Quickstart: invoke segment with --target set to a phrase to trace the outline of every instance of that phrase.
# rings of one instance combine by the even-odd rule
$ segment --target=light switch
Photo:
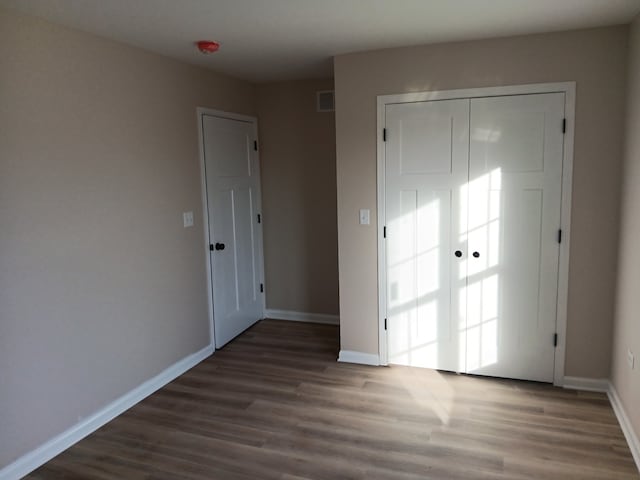
[[[370,210],[368,209],[361,209],[359,213],[359,223],[362,225],[369,225],[370,223]]]
[[[195,226],[194,225],[194,220],[193,211],[188,211],[190,212],[183,212],[183,224],[184,228],[191,227]]]

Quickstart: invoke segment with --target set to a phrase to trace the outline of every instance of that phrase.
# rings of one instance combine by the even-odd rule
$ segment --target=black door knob
[[[225,248],[225,244],[223,243],[216,243],[215,246],[215,250],[224,250]]]
[[[479,252],[475,251],[477,252],[473,252],[472,255],[475,258],[479,258],[480,256]]]
[[[454,254],[456,257],[460,258],[462,256],[462,252],[460,250],[456,250]]]

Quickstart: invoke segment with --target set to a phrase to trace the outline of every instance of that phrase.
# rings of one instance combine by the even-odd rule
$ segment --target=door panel
[[[451,174],[452,167],[451,117],[443,113],[443,105],[432,105],[428,108],[416,108],[423,111],[408,115],[399,123],[400,129],[396,132],[400,136],[399,145],[402,151],[399,159],[401,175],[421,174]],[[394,114],[398,107],[390,107],[390,115]]]
[[[239,297],[242,304],[249,304],[257,299],[257,295],[259,280],[256,283],[257,277],[255,267],[255,252],[252,246],[254,243],[254,224],[256,224],[256,218],[253,211],[251,189],[249,188],[238,188],[235,192],[237,200],[234,205],[234,223],[233,230],[235,233],[234,241],[237,247],[234,252],[236,254],[237,276],[247,280],[239,283]]]
[[[485,170],[490,171],[497,168],[504,172],[540,172],[544,170],[545,127],[546,119],[545,112],[537,109],[533,111],[518,109],[524,103],[529,103],[532,99],[527,97],[525,102],[522,97],[501,97],[489,99],[472,99],[472,115],[476,115],[475,122],[472,128],[472,141],[475,155],[474,166],[479,167],[478,162],[484,164]],[[502,109],[502,111],[492,111],[490,122],[487,117],[487,110],[480,114],[479,109],[489,109],[497,103],[518,103],[511,109]],[[487,123],[478,124],[478,115],[484,116],[482,121]]]
[[[215,238],[216,243],[221,243],[225,245],[224,251],[216,251],[212,267],[216,268],[212,284],[213,292],[225,292],[225,295],[214,295],[215,306],[216,312],[226,312],[230,315],[239,310],[239,303],[237,270],[234,236],[234,190],[222,190],[209,193],[212,198],[210,210],[212,218],[215,218],[216,230],[219,234]],[[224,328],[221,326],[218,333],[223,333]]]
[[[388,344],[389,362],[394,363],[456,371],[461,369],[459,350],[459,323],[465,319],[459,316],[458,289],[451,286],[460,283],[460,277],[452,274],[452,259],[458,260],[452,253],[457,249],[464,249],[464,245],[459,245],[452,226],[460,222],[459,186],[466,181],[468,165],[468,101],[450,101],[391,105],[386,108],[386,124],[389,133],[386,144],[386,170],[387,266]]]
[[[250,145],[251,141],[247,137],[247,132],[235,125],[229,125],[219,122],[217,118],[215,122],[208,120],[204,121],[210,126],[215,123],[216,133],[216,145],[215,143],[216,154],[211,158],[213,170],[217,177],[246,178],[251,176],[251,164]]]
[[[209,237],[212,244],[224,244],[224,249],[215,249],[210,252],[212,279],[215,338],[216,347],[220,348],[251,325],[263,317],[263,300],[259,285],[263,281],[262,262],[262,235],[260,226],[257,222],[260,194],[260,180],[257,154],[252,147],[256,137],[255,124],[247,122],[205,115],[202,120],[210,233]]]

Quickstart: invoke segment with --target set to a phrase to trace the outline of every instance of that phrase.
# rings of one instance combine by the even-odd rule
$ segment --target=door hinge
[[[387,318],[385,318],[384,321],[384,330],[387,330]]]
[[[210,251],[214,251],[214,246],[213,244],[209,244],[209,249]]]
[[[257,151],[258,151],[258,145],[257,140],[254,140],[254,150]]]
[[[560,229],[558,230],[557,239],[558,243],[561,244],[562,242],[562,230]]]
[[[264,291],[264,286],[261,282],[260,287],[260,292],[263,293]]]
[[[261,214],[257,214],[257,223],[259,223],[260,225],[261,221]]]
[[[556,347],[557,347],[558,341],[558,335],[556,332],[554,335],[553,342],[553,346]]]
[[[386,132],[387,132],[385,127],[384,129],[383,127],[383,142],[386,142],[386,136],[387,138]]]
[[[386,226],[384,226],[383,229],[383,238],[386,238]]]
[[[566,131],[567,122],[566,118],[563,119],[562,128],[562,132],[563,134],[567,132]]]

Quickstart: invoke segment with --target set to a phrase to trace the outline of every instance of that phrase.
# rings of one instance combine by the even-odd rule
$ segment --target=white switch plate
[[[368,209],[361,209],[359,212],[359,223],[362,225],[369,225],[370,223],[370,210]]]
[[[194,225],[194,218],[193,213],[194,212],[191,211],[187,212],[183,212],[183,224],[184,228],[191,227],[195,226]]]
[[[633,353],[629,348],[628,351],[628,362],[630,369],[632,369],[633,370],[635,366],[635,357]]]

